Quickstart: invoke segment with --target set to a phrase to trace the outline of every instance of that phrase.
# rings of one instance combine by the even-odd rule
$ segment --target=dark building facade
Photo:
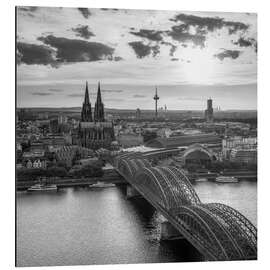
[[[111,142],[115,140],[114,133],[113,123],[105,120],[104,110],[104,106],[102,102],[100,86],[100,82],[98,85],[97,97],[94,109],[94,113],[92,115],[92,110],[90,101],[89,96],[88,88],[88,84],[86,82],[85,96],[82,108],[81,115],[81,121],[79,125],[78,137],[79,143],[82,147],[91,148],[89,149],[110,148],[111,146]]]
[[[136,110],[135,117],[136,115],[136,119],[141,119],[141,111],[138,107]]]
[[[207,100],[207,109],[205,111],[205,118],[207,122],[213,122],[214,119],[213,112],[212,99],[211,98]]]

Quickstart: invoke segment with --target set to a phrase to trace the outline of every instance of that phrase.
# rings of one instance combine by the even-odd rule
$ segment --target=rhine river
[[[122,189],[118,187],[113,187],[102,189],[77,189],[69,188],[53,193],[31,194],[24,192],[17,192],[17,266],[69,265],[84,264],[142,263],[174,262],[187,261],[197,261],[202,260],[201,256],[189,243],[184,240],[169,242],[159,242],[160,228],[159,224],[160,216],[148,203],[141,199],[127,200]],[[222,184],[210,182],[201,182],[194,185],[195,189],[203,202],[219,202],[232,206],[250,219],[253,224],[257,225],[257,183],[242,181],[238,183]]]

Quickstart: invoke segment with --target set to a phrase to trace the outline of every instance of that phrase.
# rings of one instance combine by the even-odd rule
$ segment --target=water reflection
[[[199,253],[185,240],[159,242],[160,234],[160,216],[148,202],[140,197],[127,200],[123,186],[103,189],[63,189],[56,193],[31,194],[22,192],[17,194],[17,262],[19,266],[63,265],[90,264],[135,263],[191,261],[203,260]],[[248,214],[256,224],[256,184],[242,183],[237,186],[222,186],[211,183],[202,183],[194,185],[203,202],[214,201],[226,203],[234,207],[244,214]]]

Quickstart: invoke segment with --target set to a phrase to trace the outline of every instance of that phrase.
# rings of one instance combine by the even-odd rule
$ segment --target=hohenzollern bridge
[[[234,260],[257,259],[257,228],[244,216],[239,212],[231,207],[220,203],[202,203],[190,182],[184,171],[178,168],[169,166],[165,167],[159,166],[153,167],[147,159],[142,153],[122,153],[115,157],[111,162],[120,175],[122,175],[130,185],[164,216],[173,227],[187,240],[204,256],[206,260]]]

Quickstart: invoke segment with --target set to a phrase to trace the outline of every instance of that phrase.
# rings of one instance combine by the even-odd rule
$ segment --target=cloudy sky
[[[228,13],[164,11],[103,9],[69,8],[21,7],[17,9],[17,92],[18,107],[60,107],[81,106],[86,79],[89,83],[91,103],[95,102],[97,84],[100,80],[105,108],[152,109],[154,90],[157,85],[160,98],[159,106],[167,105],[168,109],[204,109],[207,97],[213,97],[214,107],[219,106],[223,109],[257,109],[257,15],[249,13]]]

